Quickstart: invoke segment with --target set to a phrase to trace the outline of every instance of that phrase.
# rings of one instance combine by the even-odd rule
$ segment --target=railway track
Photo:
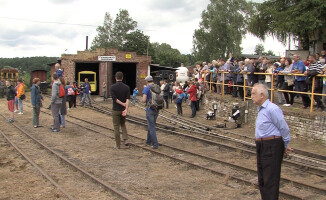
[[[144,146],[144,138],[129,134],[129,136],[136,140],[134,142],[130,142],[129,145],[149,151],[162,156],[167,157],[176,161],[179,162],[185,163],[194,167],[211,172],[211,173],[224,176],[231,180],[243,183],[247,185],[255,185],[257,188],[256,177],[256,171],[246,167],[228,162],[222,159],[213,158],[205,155],[180,148],[170,145],[160,143],[160,151],[152,150],[153,149]],[[325,189],[311,185],[291,180],[286,178],[281,178],[281,196],[282,196],[288,199],[305,199],[309,196],[313,196],[317,199],[322,199],[321,197],[326,194]],[[113,131],[113,129],[94,122],[77,117],[69,115],[69,118],[79,121],[77,122],[68,121],[79,126],[86,123],[90,125],[89,127],[83,125],[82,128],[104,135],[113,139],[112,136],[95,129],[95,127],[104,130],[108,130]],[[292,193],[287,192],[292,186],[296,192]],[[208,166],[214,166],[212,167],[206,167]],[[181,153],[183,156],[180,157]]]
[[[184,123],[194,125],[194,126],[202,129],[203,130],[209,131],[215,134],[222,134],[226,136],[230,135],[231,136],[236,139],[246,140],[248,142],[252,143],[253,139],[252,137],[248,137],[248,136],[235,133],[229,131],[225,129],[217,128],[213,126],[209,126],[193,120],[179,116],[172,112],[168,110],[162,110],[162,113],[167,113],[167,115],[163,114],[164,118],[168,118],[166,119],[173,118],[178,119],[178,121],[180,121]],[[293,149],[295,150],[294,155],[299,155],[308,157],[322,161],[326,162],[326,156],[324,155],[313,153],[311,152],[298,149]],[[144,108],[144,105],[141,106],[137,105],[141,108]]]
[[[30,134],[28,129],[24,129],[24,126],[16,122],[11,124],[20,134],[14,131],[10,131],[10,134],[0,131],[1,135],[33,166],[48,180],[57,188],[69,199],[83,199],[102,198],[104,199],[109,198],[130,199],[127,195],[108,185],[66,157],[51,148],[50,147],[34,137]],[[71,186],[71,182],[75,182],[75,185]],[[2,114],[0,114],[3,118],[7,120]],[[102,192],[104,188],[105,192]]]
[[[191,120],[186,123],[181,123],[174,119],[169,119],[168,122],[172,123],[173,127],[166,124],[161,123],[157,124],[157,130],[159,130],[171,134],[189,138],[201,141],[206,143],[220,146],[235,151],[240,151],[247,154],[252,155],[256,155],[255,148],[255,144],[234,138],[210,131],[204,130],[200,128],[196,127],[192,127],[192,124],[196,124]],[[295,167],[302,170],[306,172],[312,173],[322,177],[326,177],[326,161],[324,160],[324,156],[308,152],[297,150],[294,151],[297,152],[290,156],[284,158],[283,163],[289,166]],[[90,109],[110,115],[112,111],[110,108],[97,104],[91,107],[87,107]],[[140,117],[128,116],[127,120],[133,123],[142,125],[147,127],[147,120]],[[169,117],[164,116],[165,120]]]

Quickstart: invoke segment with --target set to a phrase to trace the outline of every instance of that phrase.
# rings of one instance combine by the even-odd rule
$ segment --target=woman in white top
[[[283,84],[283,85],[282,89],[285,90],[293,91],[294,85],[294,78],[293,76],[289,76],[286,74],[290,74],[292,70],[292,61],[290,58],[286,58],[285,62],[285,66],[286,66],[284,70],[279,73],[281,73],[285,74],[284,78],[285,80]],[[284,96],[286,101],[286,105],[285,103],[284,106],[289,106],[293,105],[295,94],[295,93],[284,92]],[[289,98],[290,96],[290,100]]]
[[[271,89],[272,75],[266,75],[265,78],[265,82],[268,88]],[[274,68],[271,61],[268,61],[268,67],[266,71],[264,72],[267,73],[272,74],[273,72],[273,68]],[[271,90],[268,90],[269,98],[271,101]]]

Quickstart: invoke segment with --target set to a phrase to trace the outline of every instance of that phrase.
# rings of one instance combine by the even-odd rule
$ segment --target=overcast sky
[[[181,53],[187,54],[191,52],[192,44],[192,37],[195,29],[198,29],[202,11],[207,8],[210,0],[122,0],[118,1],[100,0],[31,0],[27,1],[21,0],[0,0],[0,57],[16,57],[49,56],[60,57],[62,53],[70,53],[74,54],[78,51],[84,50],[86,46],[86,36],[89,36],[89,47],[94,38],[97,34],[96,27],[103,24],[105,12],[109,12],[114,19],[120,8],[128,10],[131,17],[138,22],[138,29],[142,30],[145,34],[150,36],[150,42],[168,43],[174,48],[179,49]],[[250,35],[247,35],[243,40],[243,53],[253,53],[256,45],[264,42]],[[286,48],[275,39],[269,38],[264,43],[265,50],[272,50],[278,55],[283,54]]]

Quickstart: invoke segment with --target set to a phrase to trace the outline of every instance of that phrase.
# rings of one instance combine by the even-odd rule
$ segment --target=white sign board
[[[98,61],[116,61],[116,56],[98,56]]]

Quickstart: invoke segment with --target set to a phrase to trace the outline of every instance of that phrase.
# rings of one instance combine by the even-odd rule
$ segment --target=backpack
[[[74,91],[73,88],[68,88],[68,95],[74,95]]]
[[[201,96],[202,92],[198,89],[197,90],[197,100],[199,100]]]
[[[176,92],[176,99],[179,99],[180,98],[180,94]]]
[[[63,86],[63,85],[60,84],[59,89],[59,98],[61,98],[65,96],[65,90]]]
[[[153,110],[158,110],[163,108],[163,102],[164,102],[163,98],[161,94],[161,90],[159,85],[155,84],[153,84],[149,86],[150,88],[151,98],[148,103],[148,107]]]

